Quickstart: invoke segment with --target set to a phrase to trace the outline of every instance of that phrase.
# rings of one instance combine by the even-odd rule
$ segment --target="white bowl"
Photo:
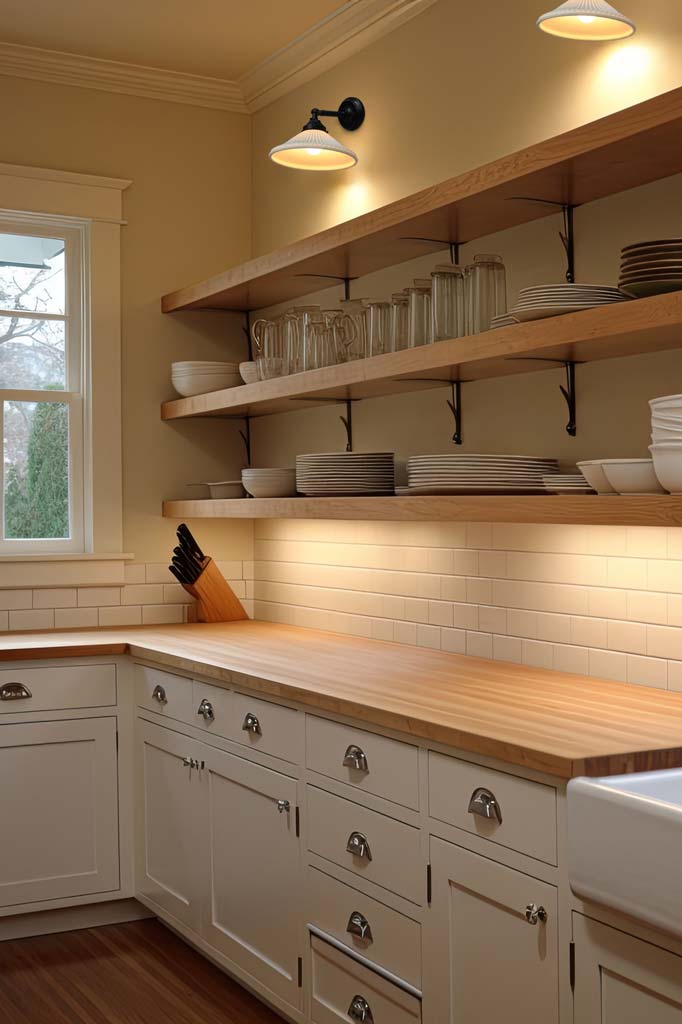
[[[287,497],[296,495],[296,472],[292,469],[278,469],[246,469],[242,471],[242,480],[246,491],[255,498]]]
[[[258,367],[255,361],[246,361],[239,364],[239,372],[245,384],[251,384],[256,383],[260,380]]]
[[[602,460],[590,460],[588,461],[578,462],[577,466],[581,471],[588,484],[599,494],[613,494],[617,493],[609,482],[603,469]]]
[[[214,374],[202,374],[183,377],[173,377],[172,383],[175,390],[183,397],[189,397],[235,387],[242,385],[242,380],[239,374]]]
[[[654,470],[652,459],[617,459],[615,460],[602,460],[602,466],[610,485],[620,494],[643,494],[666,493],[661,485]]]
[[[682,395],[677,395],[663,396],[652,399],[649,402],[650,407],[658,411],[661,407],[680,408],[682,407]]]
[[[224,372],[234,372],[238,371],[239,363],[220,361],[181,361],[171,363],[171,371],[193,371],[193,372],[205,370],[212,371],[218,370]]]
[[[655,473],[661,485],[672,494],[682,494],[682,445],[669,445],[653,444],[649,449],[652,455]]]
[[[244,497],[244,488],[241,480],[232,480],[230,481],[208,482],[204,485],[208,488],[211,499],[238,499]]]
[[[653,443],[666,442],[682,444],[682,429],[677,429],[665,427],[654,426],[652,430],[652,439]]]

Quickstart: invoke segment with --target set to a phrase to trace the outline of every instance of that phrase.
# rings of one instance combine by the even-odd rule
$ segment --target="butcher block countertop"
[[[199,624],[56,633],[7,634],[0,638],[0,661],[103,655],[129,654],[189,674],[196,673],[228,686],[232,681],[264,694],[299,702],[310,708],[347,716],[371,724],[564,778],[580,775],[603,775],[682,766],[682,694],[498,662],[283,625],[250,621],[225,624]]]

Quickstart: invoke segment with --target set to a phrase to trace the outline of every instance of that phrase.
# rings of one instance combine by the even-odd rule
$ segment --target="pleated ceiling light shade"
[[[355,166],[358,161],[357,154],[337,140],[326,131],[315,128],[305,128],[291,139],[273,148],[269,154],[271,160],[288,168],[321,171],[331,171],[345,169]]]
[[[564,38],[587,41],[609,41],[627,38],[636,32],[635,23],[604,0],[569,0],[555,9],[544,14],[537,20],[537,26],[547,33]]]

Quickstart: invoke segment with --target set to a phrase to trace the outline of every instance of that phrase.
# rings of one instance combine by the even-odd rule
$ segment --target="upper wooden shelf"
[[[529,197],[579,205],[682,172],[682,87],[500,159],[307,238],[162,297],[163,312],[193,309],[252,310],[291,300],[317,289],[315,275],[356,278],[424,254],[424,246],[413,237],[465,242],[552,214],[552,207],[516,197]]]
[[[163,420],[207,416],[237,417],[266,415],[312,407],[331,400],[362,399],[440,387],[450,381],[481,379],[548,369],[546,360],[587,362],[682,347],[682,291],[629,302],[618,303],[568,315],[508,327],[465,338],[444,341],[407,350],[164,403],[161,408]]]

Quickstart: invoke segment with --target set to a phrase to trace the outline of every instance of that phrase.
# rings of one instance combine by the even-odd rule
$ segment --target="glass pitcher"
[[[351,317],[355,328],[355,337],[352,345],[346,350],[344,362],[366,357],[367,353],[367,308],[363,299],[343,299],[340,304],[343,313]]]
[[[315,368],[316,363],[314,358],[312,332],[314,322],[320,317],[321,309],[320,305],[304,305],[292,307],[284,316],[282,326],[288,349],[290,372],[296,373]]]
[[[287,359],[284,347],[282,333],[279,322],[265,319],[259,319],[251,327],[251,333],[259,376],[262,381],[285,375],[289,372]]]
[[[435,267],[431,275],[432,281],[432,341],[462,337],[465,332],[465,306],[464,273],[460,266],[453,264],[442,264]]]
[[[467,334],[476,334],[490,329],[493,317],[507,313],[506,273],[502,256],[483,254],[474,256],[474,262],[465,268],[465,282],[467,317],[466,330]]]

